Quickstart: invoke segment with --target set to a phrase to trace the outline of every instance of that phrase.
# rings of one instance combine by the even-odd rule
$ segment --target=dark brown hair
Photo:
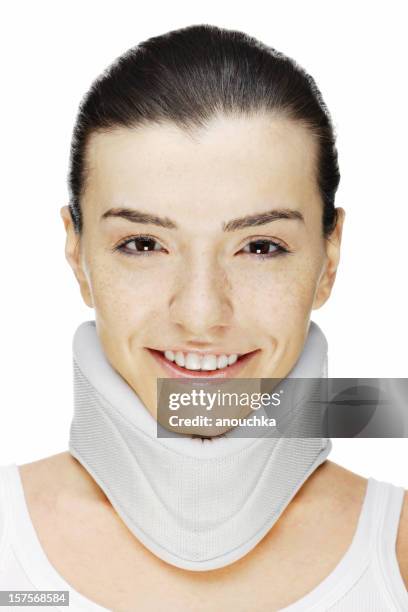
[[[73,132],[68,176],[69,206],[76,233],[80,234],[82,229],[81,199],[87,178],[86,145],[92,132],[106,131],[119,127],[134,127],[149,123],[173,122],[187,131],[205,126],[216,113],[252,114],[258,111],[269,111],[298,121],[309,128],[318,141],[318,153],[316,163],[316,176],[323,205],[323,235],[329,236],[337,223],[335,196],[340,180],[335,135],[330,115],[314,79],[292,59],[242,32],[205,24],[190,26],[150,38],[127,51],[113,62],[93,83],[81,101]]]

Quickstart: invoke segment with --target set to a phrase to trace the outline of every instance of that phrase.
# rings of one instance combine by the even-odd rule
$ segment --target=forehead
[[[292,207],[306,210],[312,200],[319,199],[315,169],[317,146],[315,138],[306,127],[291,120],[266,114],[250,116],[216,116],[204,127],[188,133],[172,123],[150,124],[135,128],[116,128],[109,132],[91,134],[87,149],[88,178],[85,199],[92,199],[92,211],[99,214],[110,206],[129,206],[166,214],[170,211],[195,215],[215,214],[232,215],[265,209],[265,205]]]

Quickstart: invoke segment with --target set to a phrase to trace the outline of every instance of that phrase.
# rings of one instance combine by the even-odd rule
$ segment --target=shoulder
[[[405,490],[399,525],[397,536],[396,552],[401,574],[407,589],[408,589],[408,491]]]
[[[360,512],[366,491],[367,487],[367,479],[358,474],[351,471],[328,459],[316,469],[305,483],[306,486],[301,486],[300,493],[302,498],[320,506],[334,508],[344,511],[348,508],[353,508],[353,514]],[[340,515],[344,517],[344,512]]]
[[[346,507],[351,507],[358,508],[357,512],[361,512],[361,506],[367,486],[367,479],[346,469],[339,465],[327,460],[322,466],[322,476],[319,483],[321,491],[327,490],[336,501],[339,508],[343,506],[341,515],[347,517]],[[402,578],[408,591],[408,490],[405,490],[399,520],[399,524],[397,534],[395,553]],[[322,494],[318,498],[322,500]]]
[[[295,524],[307,525],[307,538],[310,544],[324,532],[327,536],[327,542],[333,542],[330,546],[334,546],[333,538],[337,540],[339,550],[345,551],[345,543],[350,544],[356,529],[367,489],[367,479],[328,459],[315,470],[300,489],[289,506],[290,512],[295,518]]]
[[[342,525],[338,524],[335,529],[341,529],[347,521],[355,524],[361,509],[367,485],[367,479],[360,476],[327,459],[312,475],[310,479],[310,486],[304,487],[304,492],[310,491],[308,496],[302,495],[303,501],[309,499],[311,504],[318,504],[320,521],[327,515],[335,517],[342,516]],[[401,575],[405,586],[408,591],[408,490],[405,490],[399,520],[396,544],[396,556]]]
[[[41,500],[51,502],[63,497],[75,499],[78,503],[82,500],[96,500],[105,501],[106,497],[94,480],[78,461],[67,451],[63,452],[28,463],[20,465],[19,470],[26,497],[37,501]]]
[[[27,505],[34,523],[46,525],[52,520],[60,520],[67,521],[74,520],[91,509],[110,506],[105,495],[90,475],[83,467],[67,450],[57,454],[18,466]]]

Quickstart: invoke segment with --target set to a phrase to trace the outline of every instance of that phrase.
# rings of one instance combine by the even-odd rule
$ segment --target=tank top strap
[[[8,529],[10,523],[12,511],[11,502],[8,484],[9,475],[15,464],[9,464],[5,465],[0,465],[0,543],[2,539],[2,533],[5,534]]]
[[[396,550],[397,537],[405,491],[403,487],[397,486],[391,483],[369,478],[372,494],[367,509],[367,519],[370,523],[371,540],[370,544],[373,566],[376,572],[378,579],[382,581],[393,602],[400,605],[402,609],[407,609],[408,595],[400,570]]]
[[[395,549],[398,529],[404,494],[404,489],[391,483],[378,480],[371,477],[368,480],[366,502],[362,510],[362,515],[361,519],[369,524],[368,530],[370,534],[370,546],[373,551],[389,554],[395,553]]]
[[[352,553],[362,559],[371,560],[378,558],[387,559],[387,563],[396,557],[395,548],[398,528],[404,494],[404,488],[370,477],[367,480],[367,486],[356,529],[350,549]]]
[[[383,488],[384,483],[369,476],[367,480],[366,489],[353,539],[347,557],[351,553],[362,560],[363,556],[367,560],[373,557],[373,548],[375,548],[375,543],[378,538],[380,528],[380,524],[384,521],[385,511],[386,492]]]

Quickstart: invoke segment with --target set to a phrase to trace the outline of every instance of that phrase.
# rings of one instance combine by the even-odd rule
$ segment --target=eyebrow
[[[304,218],[301,212],[297,210],[284,208],[285,209],[274,209],[261,213],[240,217],[223,223],[222,228],[223,232],[229,232],[241,229],[268,224],[276,220],[286,219],[287,220],[297,220],[304,223]],[[134,223],[145,224],[150,224],[169,229],[178,229],[177,223],[166,217],[161,217],[140,211],[135,209],[123,208],[111,208],[101,215],[101,219],[114,218],[118,217],[123,218]]]
[[[304,223],[304,217],[300,211],[292,209],[274,209],[266,212],[246,216],[234,219],[228,222],[223,224],[223,231],[227,232],[255,226],[264,225],[274,221],[282,219],[293,220],[298,220]]]

